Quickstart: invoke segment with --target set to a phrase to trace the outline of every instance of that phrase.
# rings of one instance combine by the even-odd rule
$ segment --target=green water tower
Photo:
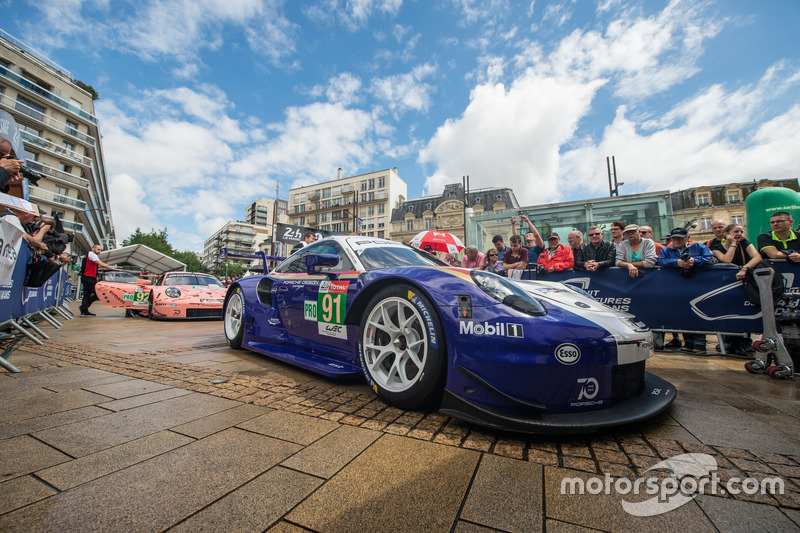
[[[755,244],[759,234],[770,231],[769,220],[772,214],[779,211],[786,211],[790,213],[795,221],[795,229],[800,223],[800,194],[790,189],[782,187],[767,187],[753,192],[747,196],[745,201],[746,215],[746,225],[747,239]]]

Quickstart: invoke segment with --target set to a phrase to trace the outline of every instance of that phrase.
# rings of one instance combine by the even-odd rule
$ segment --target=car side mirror
[[[340,257],[336,254],[318,254],[310,253],[305,256],[306,268],[307,274],[312,275],[319,273],[319,267],[333,267],[340,263]]]
[[[151,285],[151,281],[150,280],[142,279],[137,279],[137,286],[146,286]]]

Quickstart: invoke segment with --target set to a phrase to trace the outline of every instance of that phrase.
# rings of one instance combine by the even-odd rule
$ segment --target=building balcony
[[[70,126],[36,110],[32,109],[21,102],[14,100],[5,94],[0,94],[0,106],[10,112],[15,111],[36,120],[45,126],[53,130],[61,132],[93,147],[93,149],[96,145],[96,140],[92,137]]]
[[[321,197],[320,193],[318,192],[312,192],[314,193],[309,193],[307,197],[308,201],[316,201],[320,199]]]
[[[41,201],[65,207],[69,209],[86,210],[88,206],[87,202],[58,194],[35,187],[31,187],[30,196],[32,201]]]
[[[57,182],[63,183],[77,187],[83,190],[88,190],[90,186],[89,180],[82,178],[42,164],[36,161],[30,160],[26,160],[26,166],[31,169],[43,174]]]
[[[5,79],[13,85],[23,90],[24,93],[31,93],[48,102],[58,106],[63,110],[79,117],[97,126],[97,118],[85,111],[71,104],[66,100],[41,87],[6,67],[0,65],[0,79]]]
[[[319,226],[319,221],[314,220],[310,220],[306,222],[306,225],[310,227],[315,227]]]
[[[52,153],[57,157],[61,157],[66,158],[74,162],[85,166],[89,168],[93,168],[93,159],[79,154],[73,151],[67,149],[52,142],[25,131],[21,131],[21,136],[25,143],[37,146]]]

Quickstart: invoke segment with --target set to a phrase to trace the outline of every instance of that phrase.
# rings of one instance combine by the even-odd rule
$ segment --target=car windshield
[[[366,270],[373,270],[393,267],[414,266],[450,266],[432,255],[409,246],[397,245],[391,245],[364,247],[359,247],[357,241],[350,243]]]
[[[119,271],[106,271],[102,273],[102,281],[120,283],[125,283],[136,284],[138,279],[141,279],[137,275],[131,272]]]
[[[198,286],[223,287],[220,281],[212,276],[205,275],[185,274],[166,275],[163,285],[168,286],[186,285],[191,286]]]

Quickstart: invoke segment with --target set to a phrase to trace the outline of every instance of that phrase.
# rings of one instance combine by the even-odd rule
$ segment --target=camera
[[[20,172],[22,176],[28,180],[30,184],[34,186],[38,186],[38,182],[43,176],[43,175],[28,168],[24,166],[20,166]]]
[[[681,255],[680,259],[683,261],[687,261],[692,258],[691,257],[688,253],[685,253]]]
[[[30,169],[23,165],[20,165],[19,171],[22,176],[28,180],[30,184],[34,186],[38,186],[38,181],[44,176],[37,172]],[[10,159],[16,158],[10,154],[0,157]]]

